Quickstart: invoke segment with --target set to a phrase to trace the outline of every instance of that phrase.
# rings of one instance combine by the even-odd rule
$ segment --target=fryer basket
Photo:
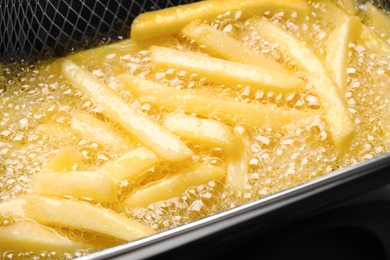
[[[105,42],[126,38],[129,34],[131,21],[142,12],[165,8],[173,6],[195,2],[200,0],[79,0],[0,0],[0,61],[26,60],[31,61],[59,56],[77,50],[93,47]],[[390,10],[390,0],[371,0],[376,5]]]
[[[194,2],[193,0],[71,0],[1,0],[0,5],[0,60],[34,60],[48,58],[65,54],[75,50],[93,47],[109,40],[119,40],[128,36],[132,20],[142,12],[159,9]]]

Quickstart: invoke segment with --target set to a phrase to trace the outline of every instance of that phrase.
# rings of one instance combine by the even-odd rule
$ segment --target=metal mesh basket
[[[142,12],[164,8],[198,1],[199,0],[0,0],[0,60],[29,60],[56,56],[65,54],[76,49],[81,49],[94,46],[109,39],[119,39],[127,37],[132,20]],[[389,10],[389,0],[371,0],[375,5],[384,7]]]
[[[62,55],[72,50],[91,47],[109,39],[119,39],[129,34],[129,26],[135,17],[142,12],[193,2],[192,0],[73,0],[0,0],[0,60],[7,60],[34,59]]]

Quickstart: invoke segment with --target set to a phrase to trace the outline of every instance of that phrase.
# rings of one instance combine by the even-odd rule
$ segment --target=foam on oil
[[[129,194],[146,183],[158,180],[195,162],[219,165],[225,165],[225,155],[218,149],[187,143],[195,153],[193,157],[179,164],[163,162],[146,172],[144,180],[139,183],[120,182],[121,197],[118,202],[104,205],[139,221],[159,231],[178,226],[294,186],[339,169],[390,151],[390,90],[390,58],[375,54],[358,43],[350,45],[349,57],[348,84],[345,95],[347,105],[357,130],[350,145],[343,154],[336,151],[329,134],[327,124],[319,118],[313,118],[292,124],[279,131],[269,128],[256,128],[246,125],[232,125],[236,130],[248,138],[249,165],[248,182],[245,192],[236,194],[225,187],[223,180],[189,188],[185,193],[178,197],[152,204],[148,208],[124,209],[121,205],[122,200]],[[84,157],[77,170],[94,170],[113,158],[121,156],[125,151],[114,147],[106,147],[67,131],[72,112],[76,110],[82,110],[93,114],[121,132],[119,127],[105,118],[93,104],[62,78],[59,65],[60,61],[53,60],[32,65],[8,65],[4,71],[4,80],[0,86],[0,202],[9,200],[30,191],[30,176],[40,171],[47,161],[62,147],[68,145],[76,146]],[[117,76],[123,72],[146,77],[173,88],[212,88],[216,96],[222,96],[243,102],[256,102],[303,110],[320,110],[319,100],[308,84],[302,91],[285,94],[263,91],[252,91],[246,86],[223,86],[209,83],[198,75],[172,69],[157,69],[151,64],[147,44],[141,47],[128,40],[107,48],[104,52],[92,51],[70,57],[105,82],[130,104],[159,121],[167,110],[138,102],[120,83]],[[279,13],[264,15],[306,43],[321,58],[324,54],[324,43],[332,26],[313,13],[302,18],[296,13],[289,14]],[[287,68],[301,73],[290,59],[278,51],[277,46],[264,40],[251,29],[250,20],[240,19],[240,13],[216,18],[211,24],[243,42],[258,52],[275,59]],[[76,240],[93,242],[107,247],[124,242],[81,231],[62,228],[55,228],[58,232]],[[152,43],[184,50],[202,52],[203,47],[181,35],[174,37],[166,37]],[[2,252],[5,259],[19,258],[48,259],[59,256],[54,252]],[[54,135],[40,133],[37,129],[42,124],[55,124],[62,130]],[[63,257],[72,258],[90,253],[90,251],[67,252]],[[0,225],[9,225],[14,219],[5,217],[0,220]]]

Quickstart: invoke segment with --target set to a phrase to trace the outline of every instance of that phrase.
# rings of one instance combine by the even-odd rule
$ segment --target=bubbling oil
[[[348,82],[345,93],[346,102],[356,130],[349,147],[342,153],[336,150],[331,139],[327,124],[317,117],[296,122],[280,130],[264,127],[256,128],[238,123],[231,126],[248,140],[247,148],[249,169],[246,190],[237,194],[233,192],[220,180],[189,188],[180,196],[152,204],[147,208],[125,209],[121,203],[128,194],[147,183],[157,181],[194,163],[223,165],[227,162],[224,153],[218,149],[191,143],[186,143],[194,152],[193,157],[180,163],[162,162],[146,172],[143,180],[136,183],[126,181],[120,182],[120,199],[116,202],[103,205],[147,225],[157,231],[169,229],[303,183],[338,169],[372,158],[390,151],[389,125],[390,115],[389,87],[390,83],[390,60],[356,43],[349,46]],[[41,170],[47,162],[61,147],[72,145],[82,152],[83,159],[76,170],[95,170],[105,163],[126,153],[123,149],[103,145],[65,131],[56,135],[45,135],[36,130],[42,124],[53,123],[68,128],[73,111],[81,110],[99,117],[109,125],[125,135],[120,128],[102,115],[97,107],[62,78],[59,64],[62,60],[51,60],[30,65],[22,64],[6,65],[0,90],[0,202],[9,200],[31,191],[30,177]],[[255,102],[302,110],[320,110],[319,98],[308,83],[302,91],[281,94],[270,91],[253,91],[247,86],[229,86],[210,83],[199,75],[167,68],[153,68],[147,48],[151,44],[139,45],[127,40],[107,47],[104,52],[92,50],[69,57],[106,83],[131,105],[159,122],[168,109],[141,102],[132,96],[130,92],[119,83],[118,75],[125,73],[142,76],[173,88],[211,89],[215,95],[243,102]],[[244,20],[238,13],[215,18],[210,24],[243,42],[254,50],[279,62],[285,67],[303,75],[291,59],[279,51],[277,46],[263,39],[252,30],[250,20]],[[333,26],[312,13],[303,17],[294,12],[290,14],[279,12],[273,14],[265,13],[266,17],[279,25],[307,44],[321,58],[324,54],[324,43]],[[52,227],[58,232],[75,240],[95,243],[105,248],[125,242],[84,231]],[[2,252],[5,259],[21,258],[38,259],[73,258],[92,253],[86,249],[59,255],[54,252]],[[181,50],[203,52],[204,47],[180,35],[154,40],[153,44],[172,47]],[[13,220],[12,216],[0,218],[0,225],[9,225]]]

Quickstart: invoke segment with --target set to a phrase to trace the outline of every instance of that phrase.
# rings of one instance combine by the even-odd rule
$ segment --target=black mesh
[[[129,26],[134,18],[142,12],[193,2],[189,0],[151,0],[147,1],[141,0],[0,0],[0,59],[4,60],[23,59],[31,59],[62,55],[70,51],[95,45],[110,38],[119,39],[129,34]]]
[[[25,59],[29,60],[34,59],[62,55],[75,49],[91,47],[109,39],[119,39],[125,37],[129,34],[129,26],[134,18],[141,12],[194,2],[198,0],[0,0],[0,60]],[[389,9],[389,0],[370,0],[377,5]]]

